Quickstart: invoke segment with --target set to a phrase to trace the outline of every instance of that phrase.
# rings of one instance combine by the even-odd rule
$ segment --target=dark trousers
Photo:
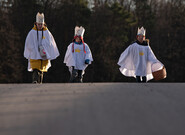
[[[32,79],[32,83],[40,83],[41,84],[43,80],[43,72],[41,72],[41,71],[37,69],[33,69]]]
[[[73,68],[75,67],[72,67],[72,70],[69,82],[74,83],[74,82],[81,83],[83,82],[83,74],[82,76],[83,70],[78,70]]]
[[[146,76],[142,76],[142,80],[141,81],[141,76],[136,76],[136,82],[147,82],[147,80]]]

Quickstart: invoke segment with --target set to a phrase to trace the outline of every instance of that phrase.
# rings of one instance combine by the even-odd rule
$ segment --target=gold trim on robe
[[[44,31],[48,30],[48,28],[44,26],[43,28],[43,32]],[[36,30],[37,30],[37,28],[35,24],[33,25],[35,26],[31,29]],[[40,31],[39,29],[38,31]]]

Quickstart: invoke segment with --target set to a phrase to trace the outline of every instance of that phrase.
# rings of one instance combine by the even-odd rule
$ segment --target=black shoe
[[[31,82],[34,84],[35,84],[39,83],[36,81]]]

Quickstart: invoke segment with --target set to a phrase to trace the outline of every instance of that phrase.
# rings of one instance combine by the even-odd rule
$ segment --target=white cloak
[[[42,59],[42,57],[41,57],[38,49],[39,43],[42,44],[43,47],[46,53],[46,56],[49,61],[49,63],[47,69],[52,66],[51,65],[50,60],[56,59],[59,55],[59,52],[56,44],[54,39],[52,35],[48,29],[43,31],[43,39],[41,39],[42,37],[42,31],[38,31],[38,41],[37,38],[37,30],[32,29],[28,34],[25,42],[24,55],[25,58],[28,59],[28,71],[32,71],[29,60],[32,59]]]
[[[153,52],[150,47],[151,46],[143,46],[136,43],[134,43],[130,45],[121,55],[118,62],[118,65],[122,67],[119,68],[122,74],[126,76],[132,77],[141,76],[145,76],[147,77],[147,81],[153,79],[152,70],[157,70],[162,69],[163,65],[155,56]],[[160,66],[156,68],[159,68],[157,69],[152,69],[152,65],[155,63],[159,63]]]
[[[86,63],[85,65],[85,60],[87,59],[91,60],[90,61],[90,64],[89,62],[90,65],[93,60],[92,55],[90,49],[86,43],[84,43],[85,45],[85,49],[86,53],[84,52],[84,48],[83,44],[75,44],[74,42],[74,52],[72,52],[72,47],[73,43],[71,43],[68,47],[65,55],[64,62],[65,64],[66,62],[66,67],[67,65],[70,69],[71,66],[74,66],[74,68],[80,70],[84,70],[86,69],[88,65]]]

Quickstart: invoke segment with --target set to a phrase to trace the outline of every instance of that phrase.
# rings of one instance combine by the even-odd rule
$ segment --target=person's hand
[[[87,58],[85,61],[85,64],[89,64],[90,62],[89,58],[88,60]]]

